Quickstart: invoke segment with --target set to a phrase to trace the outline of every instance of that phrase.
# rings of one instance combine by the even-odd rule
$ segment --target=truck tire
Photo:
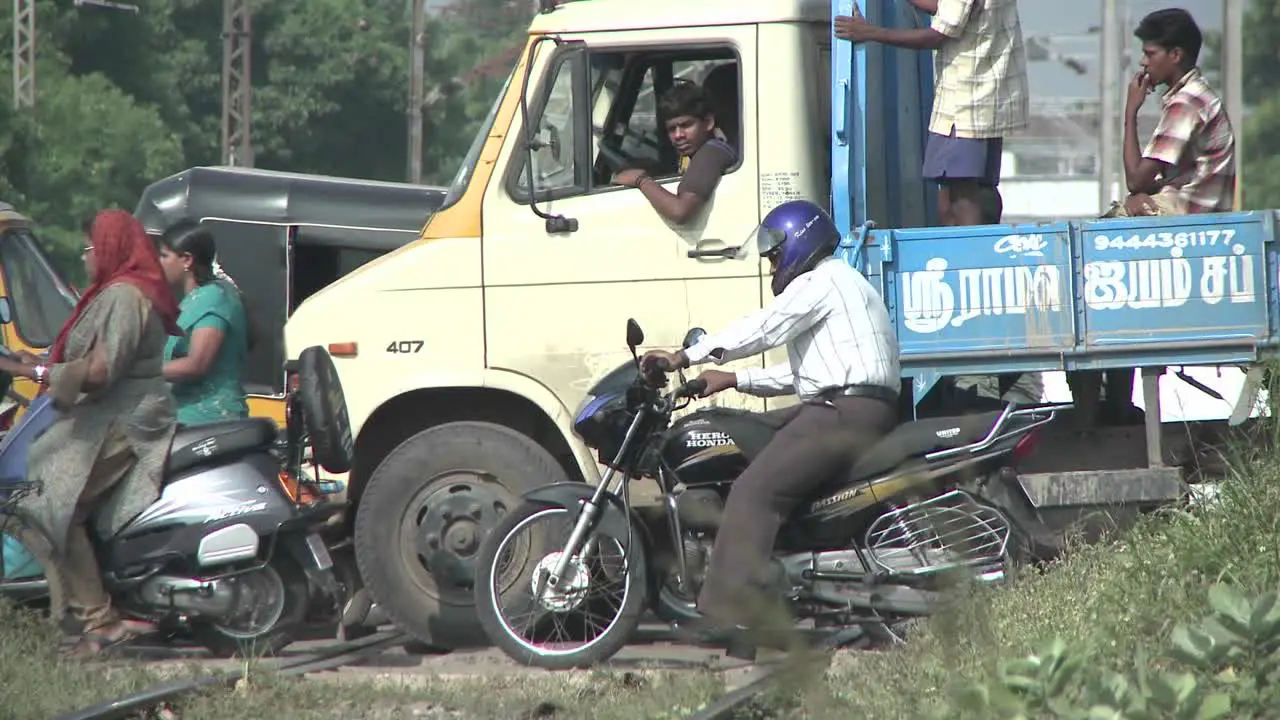
[[[489,645],[477,618],[473,594],[475,567],[482,541],[505,513],[519,506],[522,494],[541,485],[569,480],[565,472],[549,452],[524,435],[498,424],[468,421],[450,423],[421,431],[396,447],[374,470],[356,511],[354,541],[361,577],[397,627],[425,643],[451,649]]]

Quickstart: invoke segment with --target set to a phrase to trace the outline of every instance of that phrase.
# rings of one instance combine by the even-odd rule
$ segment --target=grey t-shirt
[[[724,171],[736,163],[736,154],[732,146],[727,142],[719,138],[712,138],[702,145],[692,156],[678,188],[678,192],[690,192],[706,200],[712,195]]]

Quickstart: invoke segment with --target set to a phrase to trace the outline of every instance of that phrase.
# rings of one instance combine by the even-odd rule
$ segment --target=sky
[[[1076,56],[1089,69],[1086,75],[1078,75],[1058,62],[1051,61],[1032,63],[1028,68],[1030,88],[1033,97],[1078,98],[1095,98],[1099,96],[1100,80],[1097,74],[1098,40],[1094,38],[1072,40],[1065,38],[1051,45],[1065,54]],[[1101,24],[1101,0],[1084,0],[1077,2],[1061,2],[1057,0],[1020,0],[1018,6],[1025,36],[1054,36],[1083,34],[1091,27]],[[1160,2],[1153,0],[1118,0],[1119,10],[1122,20],[1122,37],[1129,41],[1136,52],[1137,40],[1132,37],[1132,30],[1143,15],[1154,10],[1172,7],[1180,7],[1190,12],[1204,31],[1216,31],[1222,27],[1222,0],[1179,0]],[[1136,54],[1129,62],[1136,72]]]
[[[1088,73],[1080,76],[1057,61],[1032,63],[1028,70],[1033,97],[1056,98],[1097,98],[1100,93],[1100,82],[1097,72],[1098,41],[1096,36],[1075,40],[1064,38],[1053,43],[1064,54],[1075,56],[1087,67]],[[1085,34],[1090,27],[1101,24],[1101,0],[1019,0],[1018,4],[1024,32],[1028,36],[1056,36]],[[1180,7],[1189,11],[1205,31],[1221,29],[1222,0],[1117,0],[1123,24],[1121,36],[1130,41],[1136,52],[1137,40],[1132,38],[1132,29],[1143,15],[1154,10],[1169,7]],[[432,9],[466,0],[427,0],[427,8]],[[1136,54],[1129,64],[1136,70]]]

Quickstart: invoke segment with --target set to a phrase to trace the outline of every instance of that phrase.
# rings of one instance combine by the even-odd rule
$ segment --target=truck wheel
[[[473,594],[475,568],[481,543],[503,515],[519,505],[521,494],[541,485],[569,480],[564,470],[546,450],[522,434],[491,422],[454,422],[419,432],[395,448],[375,469],[357,508],[354,538],[358,567],[365,583],[396,625],[425,643],[451,648],[482,646],[489,644],[476,616]]]

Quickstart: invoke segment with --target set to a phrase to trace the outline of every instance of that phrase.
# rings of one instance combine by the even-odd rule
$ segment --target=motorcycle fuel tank
[[[663,461],[687,487],[732,482],[748,465],[747,459],[724,425],[706,414],[695,412],[674,422],[669,430],[661,451]]]

